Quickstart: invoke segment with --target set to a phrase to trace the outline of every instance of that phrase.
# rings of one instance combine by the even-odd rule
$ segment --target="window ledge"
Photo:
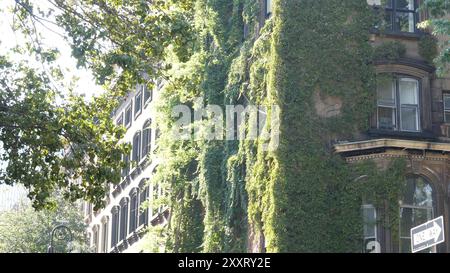
[[[410,140],[392,139],[385,138],[381,139],[377,139],[344,143],[339,143],[334,145],[334,149],[336,153],[342,153],[373,149],[382,148],[399,148],[403,149],[426,150],[431,150],[445,152],[450,152],[450,143],[440,143],[436,142],[416,141]]]
[[[430,140],[436,140],[436,136],[432,133],[427,131],[421,131],[416,132],[410,131],[395,131],[389,130],[375,129],[371,129],[367,132],[369,136],[380,137],[390,137],[407,139],[411,139],[415,140],[419,139]]]

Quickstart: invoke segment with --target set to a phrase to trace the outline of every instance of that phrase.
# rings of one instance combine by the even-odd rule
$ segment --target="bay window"
[[[379,129],[415,132],[420,131],[420,119],[419,96],[419,84],[418,80],[411,78],[402,76],[384,77],[383,76],[378,78],[377,93],[377,121]]]

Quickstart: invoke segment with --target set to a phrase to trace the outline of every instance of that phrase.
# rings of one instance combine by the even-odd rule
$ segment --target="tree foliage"
[[[120,180],[121,155],[129,152],[129,146],[117,143],[125,131],[115,126],[110,117],[121,98],[138,82],[142,82],[143,73],[153,77],[165,69],[159,69],[167,48],[171,47],[181,59],[186,58],[192,47],[190,43],[190,16],[186,10],[191,9],[192,1],[140,1],[136,0],[118,1],[105,0],[99,1],[84,0],[76,1],[48,0],[45,5],[30,0],[15,0],[11,11],[15,19],[13,27],[17,34],[21,33],[25,39],[24,45],[13,48],[11,53],[32,56],[43,67],[36,67],[27,62],[14,61],[8,56],[0,56],[0,126],[1,160],[8,164],[0,172],[0,182],[8,184],[23,183],[29,190],[29,197],[34,200],[34,207],[39,208],[53,205],[49,202],[50,193],[56,189],[62,189],[66,197],[72,200],[82,198],[94,203],[97,209],[103,205],[103,199],[110,183],[116,183]],[[90,68],[99,84],[104,84],[108,90],[105,94],[95,97],[92,103],[75,94],[72,85],[62,85],[62,71],[55,62],[58,58],[58,49],[42,43],[42,34],[37,26],[43,26],[50,31],[54,29],[61,30],[72,49],[72,55],[78,60],[78,66]]]
[[[427,11],[430,17],[426,20],[420,23],[419,27],[424,29],[431,28],[433,35],[437,36],[441,38],[439,42],[440,46],[438,55],[434,60],[435,64],[437,65],[438,71],[441,74],[448,71],[448,65],[450,62],[450,41],[448,38],[450,34],[450,21],[449,17],[450,11],[450,0],[424,0],[422,8]]]
[[[24,200],[14,209],[0,212],[0,252],[5,253],[45,253],[50,245],[51,235],[52,229],[58,225],[63,224],[71,230],[73,238],[72,242],[66,238],[63,240],[54,239],[54,246],[55,252],[89,252],[86,242],[85,226],[79,206],[65,200],[62,195],[52,195],[53,201],[57,204],[57,208],[50,210],[46,209],[37,211],[31,206],[29,201]]]

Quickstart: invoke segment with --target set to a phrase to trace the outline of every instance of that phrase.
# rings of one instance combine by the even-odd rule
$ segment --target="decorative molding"
[[[450,152],[450,143],[419,141],[412,140],[394,139],[383,138],[381,139],[374,139],[362,141],[351,142],[347,142],[339,143],[334,145],[334,149],[336,153],[341,153],[374,149],[379,148],[396,148],[429,151]]]

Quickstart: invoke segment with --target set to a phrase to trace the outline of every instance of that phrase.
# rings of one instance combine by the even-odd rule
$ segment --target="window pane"
[[[395,124],[395,108],[383,107],[378,107],[378,121],[379,129],[385,129],[392,130],[396,128]]]
[[[413,79],[405,78],[401,78],[399,81],[400,102],[400,104],[404,104],[417,105],[418,103],[418,81]]]
[[[390,11],[385,11],[384,17],[385,25],[386,30],[391,30],[392,32],[393,28],[393,13]]]
[[[396,9],[410,10],[414,10],[414,0],[396,0]]]
[[[395,20],[396,30],[400,31],[401,32],[414,32],[415,28],[415,22],[414,18],[415,14],[412,12],[396,12],[395,16]]]
[[[450,94],[445,94],[444,97],[444,109],[446,110],[450,110]]]
[[[140,112],[141,111],[142,103],[142,96],[143,95],[139,94],[135,97],[135,114]]]
[[[373,207],[364,206],[363,209],[364,232],[364,238],[370,237],[374,237],[376,236],[375,231],[376,221],[375,208]]]
[[[418,117],[417,108],[415,107],[402,107],[401,110],[401,124],[402,130],[413,131],[418,131]]]
[[[433,206],[432,195],[433,194],[431,185],[425,181],[422,177],[411,177],[407,179],[406,184],[403,200],[402,200],[404,204],[414,206],[425,207],[429,207],[429,208]]]
[[[448,123],[450,122],[450,112],[445,112],[445,122]]]
[[[432,209],[430,208],[415,208],[403,207],[399,210],[401,210],[401,231],[400,236],[403,237],[410,237],[410,229],[414,227],[424,223],[432,219]]]
[[[148,103],[146,102],[151,101],[151,95],[152,95],[147,86],[145,85],[142,86],[142,87],[144,95],[144,103]]]
[[[383,77],[378,80],[377,85],[377,89],[378,105],[390,106],[394,106],[395,104],[395,94],[394,81],[390,78],[383,78]]]

